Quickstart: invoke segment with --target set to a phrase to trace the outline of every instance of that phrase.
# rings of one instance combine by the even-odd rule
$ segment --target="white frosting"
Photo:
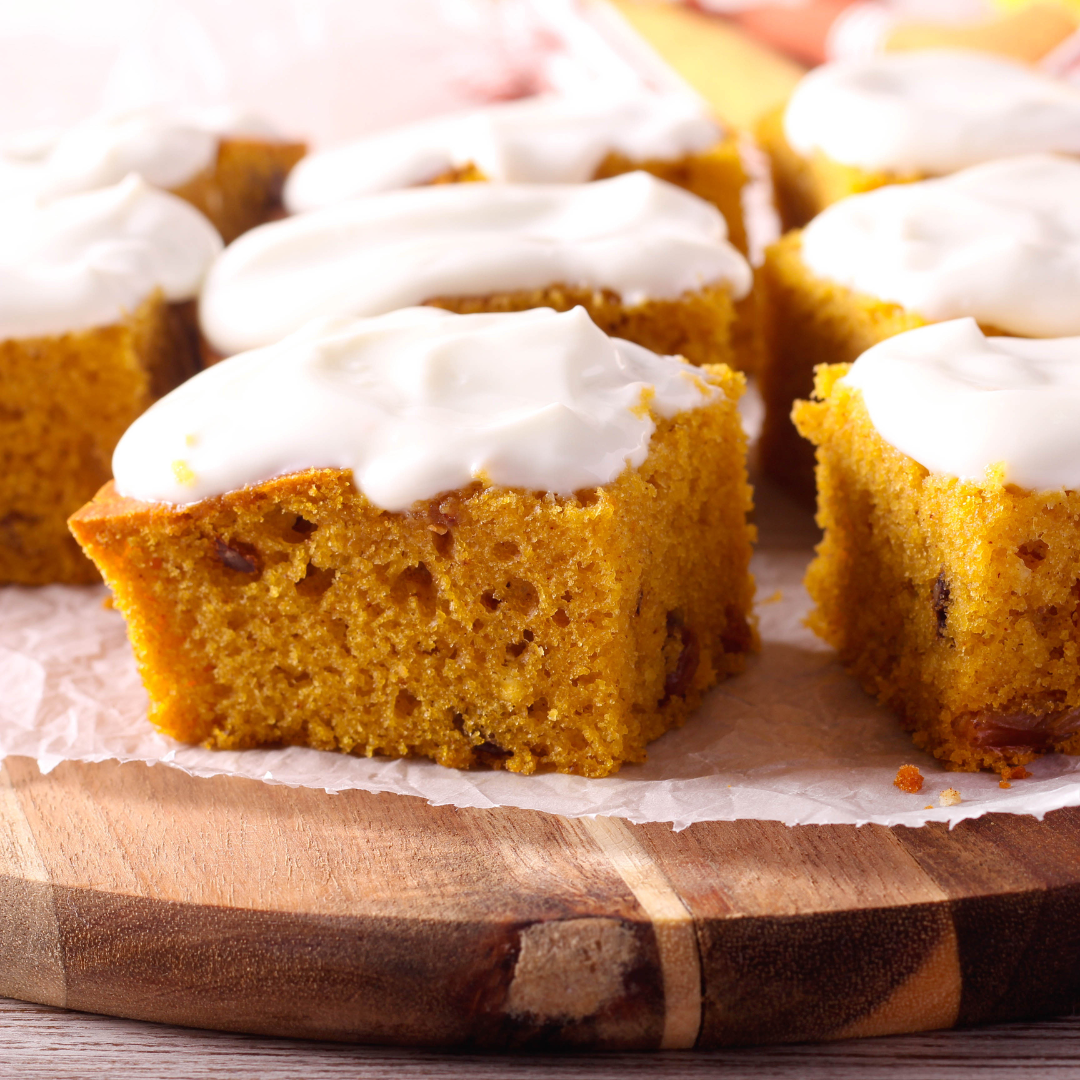
[[[524,183],[582,183],[592,179],[607,154],[617,152],[635,161],[677,158],[715,146],[724,133],[702,103],[691,94],[642,93],[612,97],[596,93],[574,97],[550,95],[495,105],[469,113],[451,115],[393,129],[309,157],[299,163],[285,183],[285,207],[294,212],[324,207],[355,197],[425,183],[453,169],[475,163],[489,180]]]
[[[942,174],[990,160],[1041,151],[1080,154],[1080,87],[1052,78],[1015,61],[978,52],[945,49],[890,53],[824,65],[805,75],[796,88],[783,116],[787,141],[804,156],[818,150],[833,161],[870,170]]]
[[[233,353],[275,342],[314,318],[338,315],[371,316],[445,296],[467,296],[541,288],[556,283],[617,292],[630,305],[651,298],[674,298],[710,283],[729,283],[736,298],[749,292],[752,274],[744,258],[727,242],[725,221],[712,204],[638,171],[600,182],[577,185],[454,184],[412,188],[359,199],[256,228],[230,245],[209,273],[200,306],[203,330],[211,344],[222,353]]]
[[[166,189],[180,186],[213,163],[223,134],[269,136],[269,129],[258,120],[232,109],[177,110],[157,107],[116,114],[97,115],[67,130],[48,132],[31,132],[7,138],[0,147],[0,195],[31,193],[45,199],[115,185],[130,173],[138,173],[149,183]]]
[[[193,300],[211,262],[223,247],[219,235],[204,216],[181,199],[151,187],[134,174],[118,185],[41,204],[16,198],[0,200],[0,339],[52,335],[115,323],[160,287],[168,301]]]
[[[1080,489],[1080,338],[1028,339],[985,337],[973,319],[963,319],[916,329],[881,342],[859,357],[844,381],[861,390],[872,423],[885,440],[935,473],[983,481],[987,469],[1003,464],[1005,481],[1030,490]]]
[[[113,468],[119,493],[146,501],[188,503],[299,470],[321,467],[350,468],[356,486],[376,505],[394,512],[481,478],[497,485],[564,494],[607,483],[645,460],[655,424],[641,404],[646,387],[654,391],[648,407],[665,418],[700,405],[719,394],[687,363],[602,334],[581,307],[560,315],[546,308],[511,314],[456,315],[429,308],[413,308],[370,319],[339,319],[312,324],[276,345],[240,355],[206,370],[161,400],[131,426],[115,450]]]
[[[1028,336],[1055,337],[1080,334],[1080,161],[1046,155],[1032,155],[984,164],[944,178],[888,187],[835,202],[805,228],[802,239],[802,259],[814,274],[903,307],[934,322],[968,315],[1005,332]]]

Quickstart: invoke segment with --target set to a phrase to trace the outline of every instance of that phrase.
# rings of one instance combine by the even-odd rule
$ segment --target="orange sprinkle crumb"
[[[1011,788],[1011,783],[1007,780],[1003,779],[999,781],[999,787],[1005,789]]]
[[[894,780],[894,785],[905,793],[914,794],[919,792],[923,788],[924,779],[917,766],[904,764],[900,767]]]

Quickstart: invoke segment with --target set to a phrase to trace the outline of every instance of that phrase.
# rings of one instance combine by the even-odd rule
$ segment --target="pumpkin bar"
[[[200,365],[194,296],[205,270],[222,244],[209,222],[181,200],[147,186],[134,176],[114,188],[61,198],[31,211],[17,203],[0,207],[0,217],[15,223],[0,232],[0,274],[6,296],[0,300],[0,584],[90,583],[100,579],[71,537],[65,520],[111,476],[110,457],[123,432],[152,402],[195,373]]]
[[[1048,751],[1080,753],[1080,486],[1077,475],[1080,338],[1043,341],[985,337],[972,319],[915,329],[874,347],[854,364],[819,368],[815,399],[795,406],[797,428],[817,446],[818,520],[825,533],[805,582],[815,604],[809,625],[831,645],[868,692],[896,711],[916,743],[953,769],[1009,771]]]
[[[771,161],[776,201],[785,230],[801,227],[837,200],[888,185],[946,175],[983,162],[1034,152],[1080,153],[1080,88],[1009,58],[969,50],[926,49],[874,55],[824,64],[803,77],[786,105],[764,117],[756,134]]]
[[[748,249],[741,197],[747,180],[735,136],[725,131],[696,95],[642,90],[612,94],[594,90],[585,95],[548,94],[507,102],[388,129],[344,145],[310,155],[288,180],[284,201],[291,212],[303,212],[375,193],[418,184],[488,180],[501,183],[581,183],[641,170],[683,188],[715,205],[727,222],[731,242],[745,255]]]
[[[199,375],[134,427],[117,453],[116,480],[70,520],[73,532],[104,575],[124,616],[150,699],[150,721],[175,738],[218,748],[301,745],[362,755],[425,756],[447,766],[610,775],[624,763],[644,761],[646,744],[686,720],[711,685],[742,668],[754,644],[745,442],[735,407],[744,379],[725,367],[699,369],[605,338],[582,311],[458,316],[422,309],[343,323],[227,360]],[[384,349],[396,395],[407,378],[396,358],[438,345],[418,384],[475,419],[459,430],[446,409],[413,431],[370,403],[384,394],[364,351]],[[617,443],[582,465],[583,441],[609,438],[599,419],[582,428],[575,408],[547,397],[588,364],[607,370],[623,404],[606,420],[634,430],[627,461]],[[351,467],[314,467],[332,458],[345,430],[373,441]],[[335,394],[307,413],[310,384],[295,375],[313,360]],[[256,459],[271,473],[276,459],[313,465],[260,479]],[[225,395],[215,427],[196,418]],[[510,393],[519,412],[502,414],[497,398]],[[355,378],[369,388],[357,397],[340,380]],[[492,422],[477,434],[474,405]],[[522,392],[540,411],[520,414]]]
[[[412,305],[431,304],[462,313],[515,311],[542,306],[567,311],[581,305],[604,332],[629,339],[663,355],[677,354],[695,364],[724,362],[737,367],[731,332],[736,303],[751,295],[752,273],[745,259],[727,240],[723,219],[713,206],[647,174],[638,172],[588,184],[454,184],[421,186],[372,195],[301,214],[254,230],[229,246],[211,270],[200,300],[200,324],[210,346],[223,356],[271,344],[316,318],[341,315],[372,316]]]
[[[283,214],[282,191],[289,172],[306,151],[303,143],[278,137],[264,123],[230,109],[180,109],[158,106],[96,115],[50,137],[38,132],[7,137],[0,151],[0,197],[27,192],[44,201],[115,185],[134,172],[148,183],[181,197],[207,216],[227,244],[247,230]]]

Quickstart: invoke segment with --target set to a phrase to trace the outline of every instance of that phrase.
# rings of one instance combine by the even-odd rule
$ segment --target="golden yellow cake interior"
[[[100,568],[123,612],[151,701],[151,721],[173,737],[223,748],[294,743],[357,754],[423,755],[449,766],[489,765],[526,773],[549,769],[600,777],[645,757],[645,744],[684,720],[711,684],[742,667],[754,641],[745,440],[735,407],[743,377],[721,366],[702,373],[725,390],[713,403],[657,423],[648,458],[607,485],[569,497],[476,484],[396,514],[378,509],[356,490],[347,471],[324,469],[293,474],[183,507],[121,499],[109,485],[70,521],[74,533]]]
[[[819,369],[815,401],[797,403],[794,416],[799,430],[818,446],[819,523],[826,532],[806,578],[814,606],[809,625],[831,644],[866,689],[898,712],[918,745],[955,770],[995,769],[1003,773],[1051,749],[1080,753],[1080,494],[1063,490],[1039,493],[1018,489],[993,476],[978,482],[933,474],[885,441],[874,428],[859,392],[838,381],[849,368],[841,365]]]

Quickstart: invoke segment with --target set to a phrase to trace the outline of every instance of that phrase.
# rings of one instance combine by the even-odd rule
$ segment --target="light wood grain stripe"
[[[44,883],[49,881],[48,873],[19,800],[18,794],[4,762],[0,761],[0,823],[4,826],[0,830],[0,874],[9,875],[31,882]]]
[[[695,1046],[701,1023],[701,962],[692,916],[667,877],[651,858],[634,835],[631,826],[621,819],[612,817],[580,818],[581,824],[631,890],[653,924],[658,945],[665,998],[665,1014],[661,1049],[686,1049]]]
[[[49,1005],[65,1005],[66,995],[58,921],[48,871],[7,768],[0,761],[0,995],[16,997]]]

